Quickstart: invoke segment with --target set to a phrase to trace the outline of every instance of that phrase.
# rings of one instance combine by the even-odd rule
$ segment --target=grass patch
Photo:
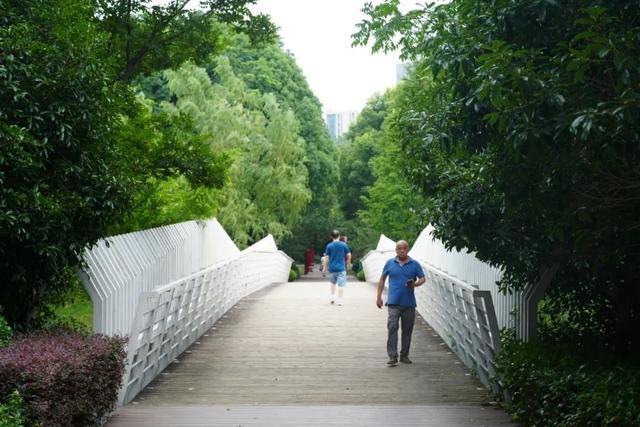
[[[78,322],[92,330],[93,326],[93,307],[91,299],[78,279],[70,291],[67,300],[66,304],[54,308],[54,313],[62,319],[71,319]]]

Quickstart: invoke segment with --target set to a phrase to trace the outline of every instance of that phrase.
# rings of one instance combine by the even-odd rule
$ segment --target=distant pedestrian
[[[410,364],[409,353],[413,328],[415,321],[415,313],[416,301],[414,293],[414,289],[425,283],[425,275],[420,263],[408,256],[409,246],[405,240],[399,240],[396,245],[396,257],[389,259],[385,264],[378,284],[376,306],[381,309],[383,305],[382,294],[386,278],[389,278],[387,302],[388,312],[388,327],[387,352],[389,359],[387,363],[390,366],[398,366],[398,336],[399,322],[401,323],[402,339],[400,355],[400,362]]]
[[[326,246],[325,253],[328,258],[328,269],[331,285],[331,304],[336,303],[336,285],[338,289],[338,295],[337,304],[342,306],[343,302],[344,289],[347,284],[346,275],[347,267],[351,262],[351,251],[347,244],[339,240],[341,234],[337,229],[332,231],[331,236],[333,241]]]
[[[309,245],[305,251],[304,256],[304,274],[308,274],[309,272],[313,271],[313,267],[315,259],[315,248],[311,245]]]

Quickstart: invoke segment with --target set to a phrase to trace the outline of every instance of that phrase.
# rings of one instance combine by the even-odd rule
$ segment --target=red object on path
[[[315,249],[313,246],[309,246],[306,250],[304,254],[304,260],[305,258],[304,267],[304,274],[306,274],[313,270],[313,268],[315,257]]]

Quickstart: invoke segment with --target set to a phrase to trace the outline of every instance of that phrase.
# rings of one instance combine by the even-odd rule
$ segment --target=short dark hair
[[[340,235],[340,231],[338,229],[334,229],[331,233],[331,237],[334,238],[334,239],[339,237]]]

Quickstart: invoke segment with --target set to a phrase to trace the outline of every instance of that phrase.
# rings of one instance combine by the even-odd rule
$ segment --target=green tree
[[[233,161],[229,173],[229,181],[220,194],[222,198],[218,215],[221,223],[239,245],[248,245],[270,233],[278,239],[288,234],[310,197],[306,184],[307,180],[302,143],[298,136],[298,124],[292,112],[281,109],[274,97],[247,89],[243,82],[235,76],[226,57],[221,57],[214,71],[216,84],[212,82],[205,70],[187,62],[178,71],[165,71],[169,89],[176,99],[176,104],[164,102],[160,105],[170,114],[184,113],[189,114],[201,135],[206,135],[213,150],[229,152]]]
[[[365,8],[371,19],[361,23],[355,42],[364,43],[374,37],[374,50],[401,46],[405,57],[416,61],[414,84],[406,86],[403,105],[394,126],[408,164],[405,170],[428,198],[428,218],[436,227],[437,235],[451,247],[467,247],[483,259],[505,267],[504,287],[533,286],[555,292],[562,315],[579,319],[587,306],[599,307],[588,316],[592,329],[588,331],[621,352],[640,347],[639,322],[640,289],[637,285],[640,231],[637,225],[640,201],[632,195],[637,187],[640,136],[638,121],[640,90],[638,29],[639,9],[635,3],[616,1],[569,2],[525,1],[474,2],[461,0],[442,5],[430,5],[402,16],[397,9],[397,0]]]
[[[426,202],[421,193],[415,189],[405,172],[406,166],[405,156],[398,144],[393,141],[393,130],[385,126],[379,141],[379,154],[370,160],[373,175],[375,180],[362,197],[364,206],[356,213],[364,226],[374,231],[376,237],[375,244],[380,234],[385,234],[393,240],[398,240],[402,239],[410,241],[417,237],[427,224],[425,220]],[[396,115],[400,110],[389,107],[385,120],[391,124],[396,123]],[[401,97],[398,101],[398,95],[395,91],[390,97],[390,105],[404,101]]]
[[[245,36],[239,34],[225,51],[235,72],[249,88],[273,94],[282,108],[292,109],[299,124],[298,133],[304,142],[305,164],[308,174],[308,186],[311,192],[311,200],[299,217],[290,235],[282,240],[281,247],[293,257],[301,258],[307,246],[312,243],[319,250],[323,249],[330,232],[340,221],[336,208],[336,186],[338,179],[337,151],[335,145],[328,135],[322,118],[321,105],[310,89],[302,72],[291,55],[283,50],[280,44],[274,43],[257,47],[251,45]]]
[[[135,183],[124,172],[122,153],[117,150],[116,137],[120,124],[120,115],[127,92],[121,85],[114,85],[107,53],[107,39],[93,25],[93,10],[88,1],[76,0],[4,2],[0,18],[0,97],[3,101],[0,113],[0,280],[0,302],[10,323],[25,326],[34,318],[41,304],[66,289],[69,270],[64,267],[76,264],[85,246],[101,237],[112,221],[127,209]]]
[[[118,138],[118,144],[121,151],[127,154],[127,175],[135,178],[140,184],[134,197],[132,208],[109,229],[110,235],[128,232],[180,222],[196,218],[206,218],[212,216],[218,209],[219,190],[227,182],[230,159],[227,153],[213,150],[208,135],[199,133],[191,117],[187,113],[168,114],[154,107],[155,103],[140,93],[130,115],[123,117]]]
[[[353,220],[356,216],[357,211],[363,208],[363,196],[369,186],[373,184],[375,180],[370,162],[374,157],[378,155],[384,134],[382,130],[385,118],[389,112],[388,103],[390,91],[382,95],[374,95],[367,103],[345,135],[344,141],[339,150],[339,164],[340,176],[337,189],[339,205],[346,220]]]
[[[249,35],[254,42],[270,41],[277,31],[267,15],[253,14],[248,7],[257,0],[200,0],[200,10],[189,9],[190,0],[176,0],[150,5],[148,0],[94,0],[97,8],[98,25],[104,31],[110,34],[108,53],[115,61],[120,80],[128,81],[140,74],[148,74],[152,72],[178,66],[188,59],[201,64],[208,59],[211,54],[220,52],[225,44],[225,28],[216,23],[223,23]]]

